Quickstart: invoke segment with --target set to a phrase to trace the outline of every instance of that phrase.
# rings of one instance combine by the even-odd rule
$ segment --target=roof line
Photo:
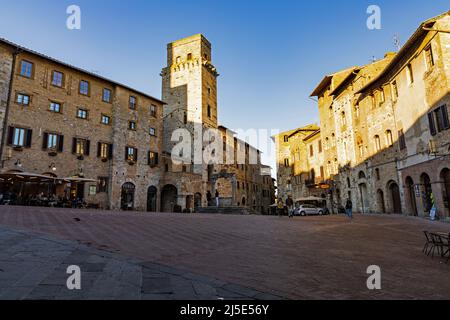
[[[71,69],[88,75],[93,77],[127,89],[144,96],[162,104],[168,104],[163,101],[148,94],[140,91],[129,86],[113,80],[107,78],[94,73],[72,65],[59,60],[38,52],[17,44],[6,39],[0,37],[0,42],[13,47],[17,50],[21,51],[37,56],[46,60],[49,60],[55,63]]]

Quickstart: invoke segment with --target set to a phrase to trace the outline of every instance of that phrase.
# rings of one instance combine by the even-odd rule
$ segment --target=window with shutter
[[[437,134],[436,129],[433,113],[429,113],[428,115],[429,125],[430,132],[432,136],[435,136]]]

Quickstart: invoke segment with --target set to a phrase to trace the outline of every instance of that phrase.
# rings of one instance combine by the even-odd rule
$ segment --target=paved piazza
[[[431,259],[422,253],[424,237],[421,231],[450,232],[450,224],[429,221],[418,218],[380,215],[358,216],[351,222],[344,216],[311,217],[290,219],[286,217],[182,214],[118,212],[2,206],[0,210],[0,298],[72,298],[213,299],[277,299],[450,299],[450,263],[446,264],[439,258]],[[80,264],[87,289],[77,294],[65,295],[62,286],[66,280],[65,267],[71,264]],[[382,291],[369,291],[366,286],[366,268],[371,265],[380,265],[382,273]]]

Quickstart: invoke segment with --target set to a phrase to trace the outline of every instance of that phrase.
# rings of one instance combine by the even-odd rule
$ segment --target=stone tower
[[[211,44],[203,35],[199,34],[167,44],[167,66],[162,71],[162,100],[168,104],[164,108],[164,152],[171,153],[174,144],[171,140],[173,131],[179,128],[187,128],[192,136],[197,138],[205,128],[218,128],[217,109],[217,80],[218,74],[211,61]],[[197,160],[195,165],[190,172],[198,174],[203,174],[205,170],[204,165],[199,165]],[[193,152],[201,150],[202,146],[194,143]],[[197,142],[202,141],[198,138]]]

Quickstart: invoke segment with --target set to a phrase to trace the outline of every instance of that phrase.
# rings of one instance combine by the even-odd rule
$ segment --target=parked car
[[[323,215],[324,213],[324,209],[322,208],[317,207],[313,205],[305,204],[303,204],[296,208],[295,207],[294,215],[306,216],[309,215]]]

